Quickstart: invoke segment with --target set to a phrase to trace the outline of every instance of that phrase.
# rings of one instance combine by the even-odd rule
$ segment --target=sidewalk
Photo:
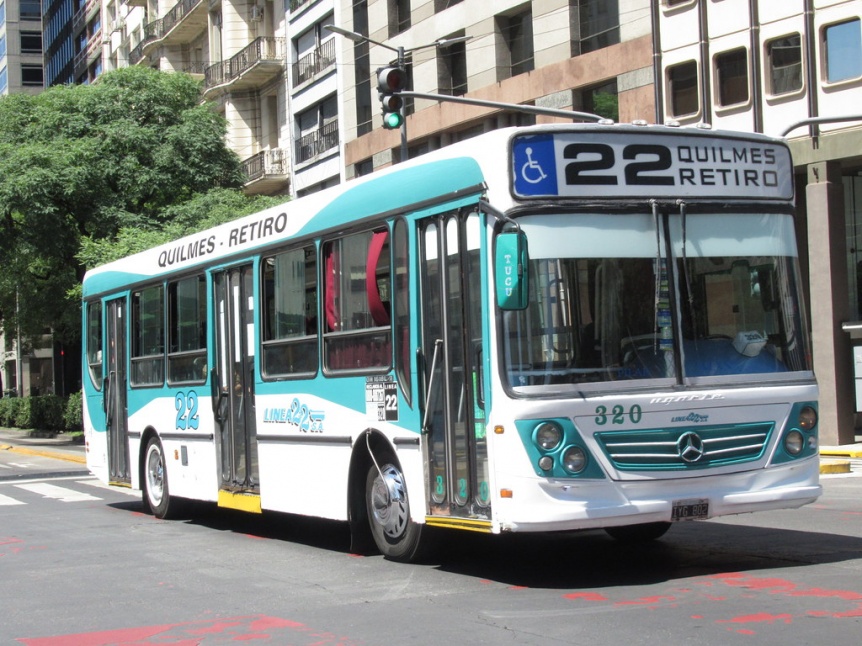
[[[83,443],[63,434],[56,435],[18,429],[0,428],[0,451],[8,450],[19,454],[34,455],[67,461],[82,464],[86,464],[85,451]]]

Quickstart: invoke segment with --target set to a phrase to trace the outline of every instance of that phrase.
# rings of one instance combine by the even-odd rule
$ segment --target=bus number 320
[[[642,409],[638,404],[633,404],[626,413],[623,405],[615,405],[609,412],[607,407],[602,405],[597,406],[595,412],[596,413],[595,422],[599,426],[604,425],[610,420],[613,425],[624,424],[627,418],[632,424],[639,424],[642,418]]]

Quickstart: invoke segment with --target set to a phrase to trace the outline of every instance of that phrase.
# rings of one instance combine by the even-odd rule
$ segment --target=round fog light
[[[535,441],[540,448],[546,451],[552,451],[558,447],[562,440],[562,431],[558,425],[550,422],[543,422],[536,428],[535,435]]]
[[[544,456],[539,459],[538,466],[544,471],[550,471],[553,467],[553,459],[549,456]]]
[[[786,435],[784,442],[786,451],[790,454],[795,456],[800,454],[804,447],[804,438],[801,432],[797,430],[792,430]]]
[[[580,473],[586,467],[587,459],[585,452],[581,447],[575,446],[571,446],[565,450],[562,460],[563,467],[568,471],[574,474]]]

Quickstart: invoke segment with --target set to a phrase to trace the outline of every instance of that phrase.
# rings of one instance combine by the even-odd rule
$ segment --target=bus
[[[171,517],[188,499],[255,513],[269,511],[339,520],[349,524],[352,550],[410,562],[433,537],[432,526],[488,534],[602,529],[621,541],[654,540],[676,522],[806,505],[819,497],[818,404],[795,233],[793,168],[787,144],[765,136],[672,126],[592,124],[552,125],[499,129],[351,181],[93,269],[83,281],[85,442],[88,468],[105,483],[141,491],[144,505],[158,518]]]

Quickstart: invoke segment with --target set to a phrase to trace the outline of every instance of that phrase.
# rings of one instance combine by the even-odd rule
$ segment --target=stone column
[[[849,305],[842,176],[840,164],[836,160],[811,163],[808,167],[808,182],[806,187],[810,269],[809,280],[814,369],[820,389],[820,440],[822,445],[853,444],[855,437],[855,398],[852,350],[849,335],[842,330],[841,324],[849,318]]]

